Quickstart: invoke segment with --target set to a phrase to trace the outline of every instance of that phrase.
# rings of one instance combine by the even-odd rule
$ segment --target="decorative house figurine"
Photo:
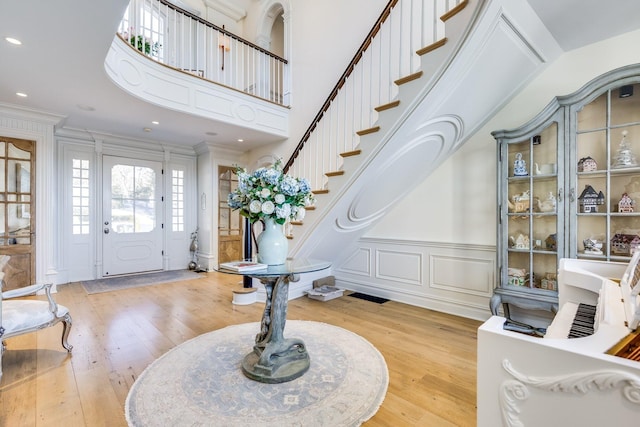
[[[525,269],[508,268],[508,284],[515,286],[524,286],[526,282],[526,278],[527,274]]]
[[[555,273],[549,273],[549,272],[545,274],[545,277],[541,280],[540,287],[542,289],[550,290],[554,291],[557,290],[557,274]]]
[[[510,236],[509,239],[510,246],[515,249],[529,249],[530,245],[530,240],[528,236],[522,234],[518,234],[516,237]]]
[[[603,254],[602,250],[603,244],[604,243],[596,239],[591,238],[583,240],[584,250],[585,248],[585,253],[590,254],[594,254],[601,255]]]
[[[526,162],[522,158],[522,154],[520,153],[516,153],[515,157],[514,166],[514,176],[527,176],[528,174],[526,167]]]
[[[636,251],[640,248],[640,236],[631,234],[620,234],[622,233],[613,235],[611,242],[611,250],[612,254],[616,255],[631,256]]]
[[[512,202],[509,202],[509,211],[517,213],[525,212],[529,211],[530,205],[530,194],[528,190],[520,194],[517,194],[512,197]]]
[[[557,234],[553,233],[555,234],[550,234],[545,240],[546,249],[554,251],[557,250]]]
[[[628,131],[622,131],[622,138],[621,142],[617,152],[613,160],[612,168],[622,168],[638,166],[635,157],[632,151],[630,146],[626,140],[626,138]]]
[[[594,159],[589,156],[583,158],[581,158],[578,163],[578,172],[587,172],[596,171],[597,169],[597,163]]]
[[[580,209],[581,213],[598,213],[598,205],[602,205],[605,201],[604,195],[601,190],[599,193],[594,190],[592,186],[586,184],[585,188],[579,197]]]
[[[630,213],[634,212],[634,209],[635,201],[629,197],[627,193],[623,193],[623,194],[618,204],[618,212],[623,213]]]

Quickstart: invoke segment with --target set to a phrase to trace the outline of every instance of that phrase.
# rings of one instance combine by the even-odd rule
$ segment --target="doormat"
[[[170,271],[165,271],[126,276],[114,277],[80,282],[88,295],[94,294],[152,285],[200,278],[202,275],[190,270],[172,270]]]
[[[348,295],[348,296],[373,302],[380,304],[382,304],[390,300],[383,298],[369,295],[361,293],[355,292],[357,293],[352,293]]]

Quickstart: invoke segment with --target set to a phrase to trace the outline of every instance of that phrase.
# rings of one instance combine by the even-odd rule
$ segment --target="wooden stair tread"
[[[399,99],[395,101],[391,102],[374,108],[375,111],[380,112],[389,109],[397,107],[400,103]]]
[[[303,222],[301,221],[291,221],[290,224],[293,225],[299,225],[297,226],[303,225]]]
[[[317,190],[313,190],[312,193],[315,194],[325,194],[329,193],[329,190],[327,189],[321,189]]]
[[[443,46],[447,43],[448,39],[445,37],[431,44],[416,51],[416,54],[422,56]]]
[[[233,289],[232,292],[236,294],[245,294],[252,293],[257,291],[257,288],[240,288],[236,289]]]
[[[465,0],[441,16],[440,19],[441,21],[445,22],[463,10],[468,4],[468,0]]]
[[[399,86],[401,85],[420,78],[421,78],[423,74],[422,70],[418,72],[414,73],[394,81],[395,84]]]
[[[328,172],[324,174],[328,177],[344,175],[344,170],[339,170],[338,171]]]
[[[340,153],[340,156],[344,158],[344,157],[348,157],[357,155],[361,154],[361,150],[356,150],[352,151]]]
[[[357,135],[362,136],[373,133],[378,132],[380,129],[379,125],[374,127],[362,130],[356,132]]]

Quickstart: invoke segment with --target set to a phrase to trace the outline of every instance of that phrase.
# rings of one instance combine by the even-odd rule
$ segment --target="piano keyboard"
[[[596,306],[580,303],[570,329],[568,336],[568,338],[579,338],[589,336],[594,334],[594,325],[596,310]]]

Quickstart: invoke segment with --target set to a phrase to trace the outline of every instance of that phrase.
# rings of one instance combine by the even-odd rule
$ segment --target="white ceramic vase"
[[[258,254],[258,262],[270,265],[280,265],[285,263],[288,251],[288,241],[283,230],[283,225],[279,224],[272,218],[264,218],[264,229],[257,238]]]

